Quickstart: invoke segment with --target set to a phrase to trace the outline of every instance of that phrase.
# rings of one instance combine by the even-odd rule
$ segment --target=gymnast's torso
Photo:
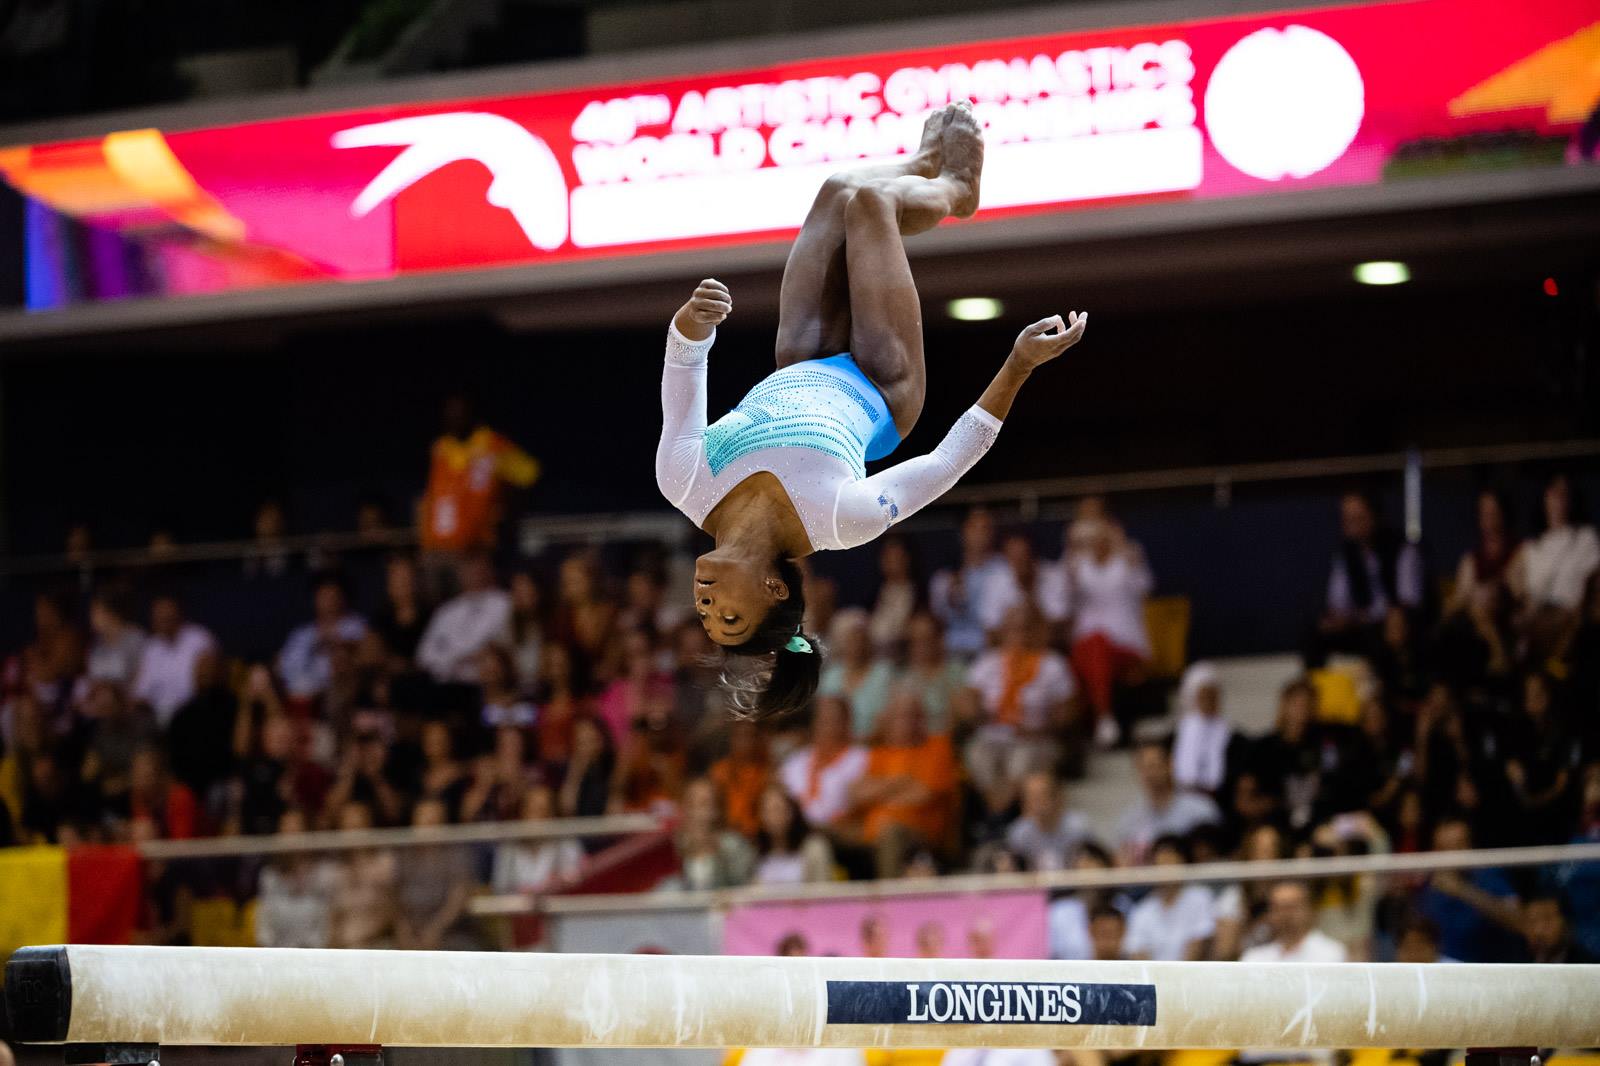
[[[946,492],[994,443],[1002,422],[976,406],[964,413],[937,449],[867,476],[866,463],[889,455],[900,442],[894,421],[881,394],[847,354],[793,364],[762,379],[733,410],[708,426],[706,408],[707,360],[715,335],[695,343],[669,327],[662,387],[663,429],[656,457],[657,483],[665,498],[698,526],[733,489],[756,473],[770,473],[782,484],[815,550],[843,549],[866,543]]]

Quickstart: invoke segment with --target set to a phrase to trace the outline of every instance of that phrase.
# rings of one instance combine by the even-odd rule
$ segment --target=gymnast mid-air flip
[[[782,280],[774,372],[755,385],[734,410],[707,426],[707,358],[718,326],[732,311],[731,294],[721,282],[707,278],[676,314],[669,329],[662,386],[663,428],[656,456],[657,484],[666,498],[717,542],[697,560],[694,581],[695,610],[710,637],[728,655],[724,676],[739,710],[758,717],[779,714],[802,707],[815,691],[821,668],[817,644],[802,632],[805,609],[802,576],[794,561],[818,551],[863,545],[947,492],[993,443],[1018,391],[1034,369],[1062,354],[1084,336],[1088,315],[1052,316],[1024,328],[994,380],[933,451],[867,476],[865,463],[888,456],[913,429],[923,408],[926,380],[919,298],[901,238],[930,230],[947,217],[969,218],[978,208],[983,136],[969,105],[959,102],[929,116],[918,151],[897,163],[840,172],[824,182],[792,247]]]

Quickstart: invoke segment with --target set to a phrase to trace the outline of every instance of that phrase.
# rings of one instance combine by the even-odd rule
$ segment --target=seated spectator
[[[397,909],[398,864],[394,853],[388,849],[362,848],[337,853],[331,898],[329,947],[373,948],[390,946],[393,942]],[[348,833],[373,829],[372,813],[365,803],[352,799],[339,807],[336,827]]]
[[[421,725],[419,743],[422,758],[413,793],[416,799],[438,799],[445,803],[448,810],[459,811],[463,796],[468,786],[467,772],[458,756],[454,735],[448,723],[442,720],[427,720]]]
[[[861,838],[874,848],[878,878],[899,877],[907,858],[918,849],[944,849],[949,842],[959,773],[948,737],[928,734],[921,703],[913,693],[898,693],[885,713],[878,741],[870,747],[866,772],[852,787],[851,806],[860,816]]]
[[[616,743],[604,722],[595,716],[586,673],[580,673],[578,665],[565,645],[551,640],[544,645],[541,667],[541,685],[536,697],[536,747],[541,764],[556,777],[561,776],[572,749],[576,724],[580,719],[591,718],[605,732],[608,746],[614,748]]]
[[[459,813],[462,823],[513,820],[519,817],[527,791],[536,783],[537,775],[530,765],[526,750],[525,734],[514,727],[502,727],[494,732],[492,749],[474,761],[472,780],[462,796]],[[451,812],[445,807],[447,818]]]
[[[271,857],[261,871],[255,911],[255,944],[262,947],[326,948],[330,942],[332,907],[338,875],[333,862],[316,853],[294,852]],[[283,813],[276,828],[280,834],[298,834],[306,831],[308,827],[302,811],[291,809]]]
[[[810,743],[785,759],[779,771],[779,778],[790,796],[797,801],[808,824],[822,828],[834,827],[849,813],[853,786],[867,770],[868,750],[852,743],[850,731],[850,716],[847,702],[840,697],[818,697],[813,710]]]
[[[72,609],[68,595],[42,592],[34,599],[35,638],[23,650],[22,656],[25,675],[34,686],[37,697],[49,707],[64,703],[69,696],[72,682],[84,669],[85,649],[83,637],[71,620]]]
[[[421,591],[416,561],[409,555],[396,554],[390,557],[385,566],[384,599],[372,621],[372,627],[381,636],[388,651],[407,665],[414,661],[420,643],[429,623],[429,609]]]
[[[890,698],[894,669],[888,660],[875,658],[869,629],[870,621],[868,614],[860,608],[847,608],[836,613],[828,634],[828,655],[819,680],[817,695],[844,697],[852,709],[852,733],[859,739],[869,739],[875,732],[879,718]]]
[[[1117,961],[1127,959],[1122,948],[1127,936],[1128,918],[1122,911],[1108,904],[1102,904],[1090,914],[1088,923],[1091,952],[1090,958],[1099,961]]]
[[[1309,886],[1303,881],[1282,881],[1270,888],[1266,922],[1273,936],[1270,942],[1246,949],[1240,960],[1247,963],[1303,962],[1308,963],[1343,963],[1347,956],[1343,945],[1314,928],[1314,917]]]
[[[457,845],[427,844],[408,847],[400,861],[396,892],[395,947],[413,950],[470,950],[481,946],[472,928],[466,907],[474,888],[471,856],[467,849]],[[445,825],[449,819],[445,805],[437,800],[424,800],[415,805],[411,825],[422,830]]]
[[[1052,959],[1079,960],[1096,957],[1091,925],[1092,915],[1103,907],[1110,906],[1122,913],[1127,909],[1119,904],[1126,902],[1101,889],[1080,889],[1052,900],[1047,911],[1047,923],[1049,951]],[[1092,839],[1080,845],[1073,867],[1077,871],[1111,869],[1114,865],[1111,853]],[[1117,948],[1119,954],[1121,941],[1119,936]]]
[[[798,806],[781,785],[774,782],[763,787],[758,800],[759,825],[753,835],[758,859],[753,878],[755,884],[793,884],[831,880],[834,875],[834,859],[832,849],[826,837],[812,830]]]
[[[688,754],[686,733],[672,717],[669,709],[662,708],[635,721],[632,730],[620,747],[609,806],[613,811],[650,813],[669,819],[676,813],[684,782],[688,774]]]
[[[229,773],[239,700],[225,678],[219,652],[210,649],[196,658],[194,692],[173,715],[167,730],[167,748],[171,752],[170,765],[173,774],[203,800],[207,799],[212,787]]]
[[[948,732],[955,717],[953,706],[960,700],[967,685],[967,668],[947,653],[942,625],[934,614],[919,610],[911,616],[906,627],[904,664],[896,670],[891,684],[894,689],[909,687],[918,692],[926,710],[930,732],[941,733]]]
[[[145,823],[150,826],[155,839],[183,840],[200,836],[200,809],[194,794],[186,785],[172,778],[168,771],[161,748],[147,745],[136,750],[131,761],[129,773],[129,814],[132,821]]]
[[[1028,774],[1021,786],[1021,814],[1008,828],[1005,838],[1007,849],[1021,858],[1028,869],[1044,871],[1069,869],[1075,863],[1079,849],[1091,837],[1087,816],[1068,807],[1065,787],[1051,771],[1037,770]]]
[[[753,720],[742,719],[734,721],[729,728],[729,753],[710,767],[707,775],[717,786],[723,798],[725,824],[748,837],[754,837],[759,827],[761,819],[759,808],[763,791],[772,779],[774,771],[768,751],[766,736]]]
[[[1257,880],[1247,880],[1224,885],[1216,892],[1213,912],[1216,925],[1210,958],[1219,961],[1231,961],[1239,958],[1241,951],[1265,942],[1268,932],[1264,925],[1272,882]],[[1243,862],[1261,862],[1281,860],[1288,857],[1288,844],[1281,830],[1271,822],[1254,826],[1242,839],[1234,859]]]
[[[195,665],[201,654],[216,650],[216,643],[210,632],[198,625],[185,621],[177,598],[170,594],[159,594],[153,601],[151,607],[151,634],[143,645],[138,674],[133,690],[134,698],[150,707],[159,728],[164,732],[177,711],[194,693]]]
[[[377,817],[386,825],[398,825],[404,812],[404,798],[390,780],[388,772],[388,751],[384,736],[374,728],[366,727],[356,732],[345,745],[337,775],[326,799],[325,811],[341,817],[352,799],[360,804],[369,818]]]
[[[283,818],[289,811],[296,810],[294,783],[291,772],[295,725],[285,714],[277,713],[263,718],[256,735],[242,747],[239,765],[233,781],[232,811],[229,821],[230,832],[257,835],[280,831]],[[302,810],[297,816],[304,821],[305,815]]]
[[[1006,564],[990,585],[985,605],[985,620],[991,633],[1000,625],[1008,612],[1025,601],[1034,603],[1053,634],[1069,619],[1073,608],[1071,579],[1060,563],[1040,563],[1032,540],[1026,533],[1014,532],[1004,537],[1001,554]]]
[[[880,655],[892,657],[898,653],[907,637],[909,620],[922,605],[923,585],[909,542],[903,537],[891,532],[880,539],[879,560],[880,580],[876,598],[870,613],[869,634],[873,646]]]
[[[480,552],[468,554],[459,564],[458,576],[462,591],[441,605],[431,618],[418,646],[416,661],[438,681],[477,684],[480,652],[492,644],[509,644],[511,640],[511,602],[509,594],[496,586],[493,568],[489,556]]]
[[[526,571],[518,571],[512,575],[509,586],[512,608],[511,628],[512,632],[511,652],[515,675],[515,682],[520,692],[531,693],[537,691],[541,678],[541,670],[548,626],[541,589],[533,575]]]
[[[1349,876],[1325,879],[1320,883],[1315,902],[1317,928],[1346,947],[1347,959],[1353,961],[1375,961],[1375,923],[1377,907],[1384,888],[1384,879],[1370,873]],[[1389,854],[1389,838],[1373,816],[1363,810],[1343,813],[1316,828],[1311,837],[1312,856],[1341,857]]]
[[[1436,924],[1441,933],[1440,946],[1443,953],[1464,962],[1503,962],[1516,960],[1521,954],[1522,911],[1520,901],[1507,876],[1496,868],[1479,868],[1463,871],[1441,871],[1432,875],[1427,886],[1416,898],[1416,910]],[[1434,851],[1465,851],[1474,847],[1470,824],[1458,817],[1446,817],[1434,827]]]
[[[319,696],[328,688],[331,677],[330,652],[335,644],[356,644],[366,634],[366,622],[359,616],[349,611],[344,586],[341,579],[331,573],[318,577],[313,588],[313,619],[297,628],[291,633],[278,658],[278,670],[290,698],[310,699]]]
[[[1556,681],[1543,671],[1532,671],[1524,678],[1522,710],[1510,720],[1503,741],[1505,752],[1504,771],[1511,801],[1523,828],[1520,840],[1528,845],[1565,843],[1570,837],[1578,798],[1574,786],[1582,764],[1582,743],[1569,731],[1563,711],[1557,704]]]
[[[518,687],[511,652],[503,645],[490,645],[480,653],[478,664],[482,702],[479,719],[482,726],[491,731],[506,727],[528,730],[534,726],[537,716],[534,705],[523,697]]]
[[[583,850],[576,839],[562,839],[516,841],[502,844],[496,847],[491,882],[493,891],[499,894],[519,893],[532,894],[561,889],[575,884],[583,873]],[[555,816],[555,795],[547,785],[537,784],[526,790],[522,799],[521,820],[527,822],[545,821]]]
[[[122,688],[111,680],[97,680],[90,683],[83,705],[87,734],[80,778],[86,788],[93,790],[102,810],[124,812],[128,811],[132,764],[136,752],[157,742],[154,727],[147,714],[131,705]]]
[[[1163,961],[1195,961],[1203,957],[1204,950],[1215,929],[1212,894],[1203,885],[1172,882],[1156,886],[1134,908],[1128,919],[1126,936],[1122,946],[1122,953],[1131,959]],[[1157,866],[1178,867],[1190,862],[1188,846],[1182,838],[1168,835],[1157,838],[1150,847],[1150,861]]]
[[[749,842],[739,834],[724,827],[721,818],[722,803],[714,783],[706,777],[692,779],[683,790],[682,815],[675,842],[680,868],[679,874],[667,882],[664,887],[686,890],[698,890],[735,887],[748,883],[756,866],[755,852]]]
[[[959,568],[936,572],[930,582],[929,606],[944,625],[946,645],[951,654],[962,659],[973,657],[986,646],[989,629],[999,625],[1001,618],[992,605],[997,598],[992,589],[1003,577],[1007,564],[995,549],[995,527],[992,515],[981,507],[970,510],[961,527],[962,558]]]
[[[1525,942],[1528,961],[1541,964],[1589,964],[1599,961],[1575,941],[1571,927],[1569,910],[1565,899],[1558,894],[1545,892],[1531,895],[1522,905],[1522,935]]]
[[[1526,661],[1539,666],[1560,647],[1564,637],[1576,626],[1589,578],[1600,566],[1600,540],[1593,526],[1584,523],[1570,479],[1562,473],[1550,478],[1543,494],[1542,530],[1538,536],[1524,544],[1509,575],[1510,585],[1519,598],[1518,626],[1527,644]]]
[[[1421,556],[1416,547],[1388,530],[1380,528],[1373,503],[1361,493],[1347,492],[1340,500],[1341,541],[1330,566],[1324,609],[1306,655],[1307,667],[1321,667],[1331,651],[1374,657],[1381,642],[1381,627],[1392,605],[1413,611],[1422,607],[1424,591]]]
[[[613,739],[620,747],[638,722],[654,715],[671,715],[675,700],[672,678],[660,669],[654,644],[648,631],[636,628],[622,637],[622,659],[621,672],[601,693],[596,704],[598,714],[611,731]]]
[[[1179,791],[1173,776],[1170,750],[1165,740],[1147,739],[1139,742],[1134,754],[1135,768],[1139,778],[1141,794],[1127,809],[1118,823],[1117,841],[1124,865],[1137,865],[1147,861],[1151,846],[1161,836],[1184,836],[1200,825],[1221,823],[1221,815],[1215,803],[1203,794]]]
[[[1096,719],[1096,740],[1104,748],[1120,741],[1120,727],[1113,712],[1113,687],[1138,679],[1151,652],[1144,619],[1144,603],[1154,583],[1143,549],[1108,515],[1088,514],[1075,519],[1068,531],[1068,550],[1063,562],[1072,589],[1073,605],[1071,656],[1074,670],[1084,686],[1089,705]]]
[[[125,692],[131,689],[137,678],[145,637],[144,631],[133,622],[133,609],[126,591],[120,588],[110,587],[98,590],[90,600],[89,621],[93,637],[87,660],[87,675],[91,680],[112,682]]]
[[[974,784],[983,794],[991,812],[1003,811],[1014,801],[1016,783],[1033,770],[1054,768],[1064,752],[1059,738],[1069,720],[1076,686],[1066,659],[1048,646],[1048,631],[1042,617],[1031,604],[1022,603],[1006,616],[998,647],[980,655],[970,668],[968,679],[982,713],[965,751],[965,765]]]
[[[591,715],[583,715],[573,723],[570,756],[562,766],[561,784],[557,794],[557,808],[562,817],[598,816],[606,813],[612,792],[612,778],[615,772],[616,758],[609,732],[599,720]]]
[[[1513,599],[1509,576],[1522,544],[1511,532],[1508,507],[1500,495],[1486,489],[1478,494],[1476,505],[1477,543],[1463,554],[1458,565],[1453,589],[1445,605],[1438,643],[1440,666],[1447,678],[1458,684],[1476,683],[1508,673],[1512,665],[1513,639],[1510,629]]]
[[[1401,920],[1395,939],[1395,962],[1414,964],[1426,964],[1457,961],[1440,954],[1440,932],[1436,925],[1425,917],[1412,911],[1406,914]]]
[[[1222,709],[1220,677],[1214,665],[1208,662],[1197,662],[1188,667],[1181,681],[1178,698],[1180,712],[1176,730],[1173,754],[1174,776],[1179,788],[1215,795],[1229,778],[1230,766],[1237,766],[1243,758],[1244,738],[1235,732]]]
[[[1600,956],[1600,862],[1567,863],[1551,872],[1550,884],[1558,887],[1570,904],[1575,938],[1589,955]],[[1575,833],[1569,843],[1600,843],[1600,761],[1589,761],[1580,774],[1580,812]]]
[[[1308,831],[1329,801],[1332,791],[1329,780],[1341,766],[1340,751],[1329,731],[1318,720],[1318,693],[1308,679],[1300,678],[1289,683],[1281,690],[1275,730],[1252,743],[1246,762],[1263,786],[1272,789],[1282,804],[1291,828],[1301,832]],[[1333,810],[1349,809],[1337,804]]]
[[[564,559],[559,568],[558,593],[552,637],[565,642],[577,658],[599,677],[607,676],[600,670],[606,646],[615,631],[616,605],[606,593],[596,554],[593,550],[582,550]]]

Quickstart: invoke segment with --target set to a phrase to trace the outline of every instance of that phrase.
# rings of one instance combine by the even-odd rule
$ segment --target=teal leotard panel
[[[825,358],[805,361],[777,371],[755,385],[736,407],[706,430],[704,441],[708,463],[714,475],[739,458],[761,449],[789,447],[809,448],[848,463],[857,478],[865,478],[865,462],[886,457],[900,444],[900,437],[887,404],[878,388],[867,378],[849,352]]]

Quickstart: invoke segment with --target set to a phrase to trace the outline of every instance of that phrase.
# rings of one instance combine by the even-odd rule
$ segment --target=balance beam
[[[1600,1047],[1600,967],[1511,965],[1157,963],[734,957],[155,947],[68,946],[21,949],[6,966],[5,1001],[17,1041],[40,1042],[190,1045],[380,1045],[410,1047],[1084,1047],[1108,1049]]]

